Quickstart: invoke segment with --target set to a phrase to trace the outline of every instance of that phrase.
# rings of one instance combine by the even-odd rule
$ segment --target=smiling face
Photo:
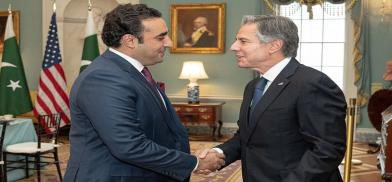
[[[241,27],[236,36],[236,41],[231,45],[231,50],[235,52],[236,57],[238,66],[242,68],[249,68],[258,70],[264,64],[270,59],[270,53],[269,51],[270,47],[270,43],[264,43],[260,41],[257,35],[257,24],[246,24]]]
[[[172,41],[168,35],[168,29],[165,22],[162,18],[153,18],[149,19],[144,19],[142,22],[144,29],[142,35],[143,43],[138,42],[135,46],[133,57],[139,61],[145,66],[150,65],[154,65],[154,64],[162,62],[163,60],[165,49],[168,47],[172,47]]]
[[[249,23],[241,26],[241,27],[237,34],[235,42],[231,45],[231,50],[235,52],[236,57],[238,66],[242,68],[249,68],[257,71],[263,74],[270,68],[285,58],[281,50],[283,45],[283,41],[279,39],[271,40],[268,42],[264,42],[260,41],[258,31],[258,26],[254,23]]]

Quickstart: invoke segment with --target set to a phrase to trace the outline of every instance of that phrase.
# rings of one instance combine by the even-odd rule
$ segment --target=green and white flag
[[[25,113],[31,111],[33,107],[32,106],[31,100],[25,74],[24,69],[17,42],[13,28],[12,13],[10,13],[7,20],[4,38],[4,45],[2,61],[0,69],[0,115],[9,114],[17,115]]]
[[[80,69],[81,73],[95,58],[99,56],[99,52],[97,35],[95,29],[92,10],[89,10],[88,13],[86,26],[84,44]]]

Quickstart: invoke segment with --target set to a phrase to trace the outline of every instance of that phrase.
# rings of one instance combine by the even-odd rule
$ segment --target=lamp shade
[[[207,79],[208,77],[208,75],[206,73],[202,62],[198,61],[187,61],[183,63],[183,65],[181,73],[179,77],[179,79],[187,79],[192,80],[203,79]]]

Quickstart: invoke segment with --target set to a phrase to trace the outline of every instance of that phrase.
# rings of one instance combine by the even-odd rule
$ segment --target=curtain
[[[354,53],[354,58],[353,63],[355,67],[355,78],[354,82],[357,87],[357,101],[360,107],[366,106],[368,100],[370,96],[371,79],[370,76],[370,56],[369,45],[369,31],[368,0],[361,0],[354,6],[352,12],[351,17],[354,22],[354,50],[353,55]]]
[[[352,1],[350,0],[302,0],[303,5],[304,4],[310,4],[312,5],[319,4],[323,2],[327,2],[335,4],[345,3],[343,2],[347,1]],[[273,3],[281,5],[285,5],[295,2],[301,2],[300,0],[267,0],[272,2],[273,2]]]
[[[270,12],[267,14],[276,14],[276,10],[275,5],[285,5],[290,4],[295,2],[300,3],[304,5],[307,5],[310,13],[311,15],[311,6],[319,4],[321,4],[324,2],[328,2],[334,4],[348,3],[347,4],[347,10],[349,10],[352,8],[356,1],[360,1],[358,0],[263,0],[264,4],[263,2],[262,8],[269,9],[269,11],[261,11],[264,12]]]
[[[367,109],[366,107],[371,93],[371,82],[370,65],[369,31],[369,23],[368,4],[369,0],[360,0],[353,6],[351,17],[354,23],[354,48],[353,52],[354,56],[353,62],[355,70],[354,82],[357,87],[357,104],[360,108],[358,109],[357,118],[357,122],[363,121],[363,118],[368,118],[365,114]]]

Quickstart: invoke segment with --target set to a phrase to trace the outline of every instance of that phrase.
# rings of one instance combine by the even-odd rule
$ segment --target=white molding
[[[356,130],[356,134],[374,135],[378,135],[381,133],[379,132],[374,128],[357,128]],[[233,128],[238,129],[238,126],[236,122],[223,122],[222,128]]]
[[[378,134],[381,133],[374,128],[357,128],[356,131],[356,133],[369,133],[374,134]]]
[[[123,4],[130,3],[134,4],[138,4],[141,2],[138,0],[116,0],[119,4]]]
[[[356,131],[358,133],[365,133],[374,134],[378,134],[381,132],[379,132],[374,128],[357,128]],[[221,127],[232,128],[238,128],[238,127],[237,123],[233,122],[223,122],[223,126]]]
[[[225,128],[234,128],[238,129],[238,127],[237,123],[230,122],[230,123],[223,122],[223,123],[222,127]]]
[[[374,128],[357,128],[355,134],[354,141],[362,142],[373,143],[377,143],[379,141],[381,134]]]
[[[64,17],[64,21],[62,22],[67,23],[83,24],[86,24],[86,19],[85,17],[81,18],[74,18]]]

